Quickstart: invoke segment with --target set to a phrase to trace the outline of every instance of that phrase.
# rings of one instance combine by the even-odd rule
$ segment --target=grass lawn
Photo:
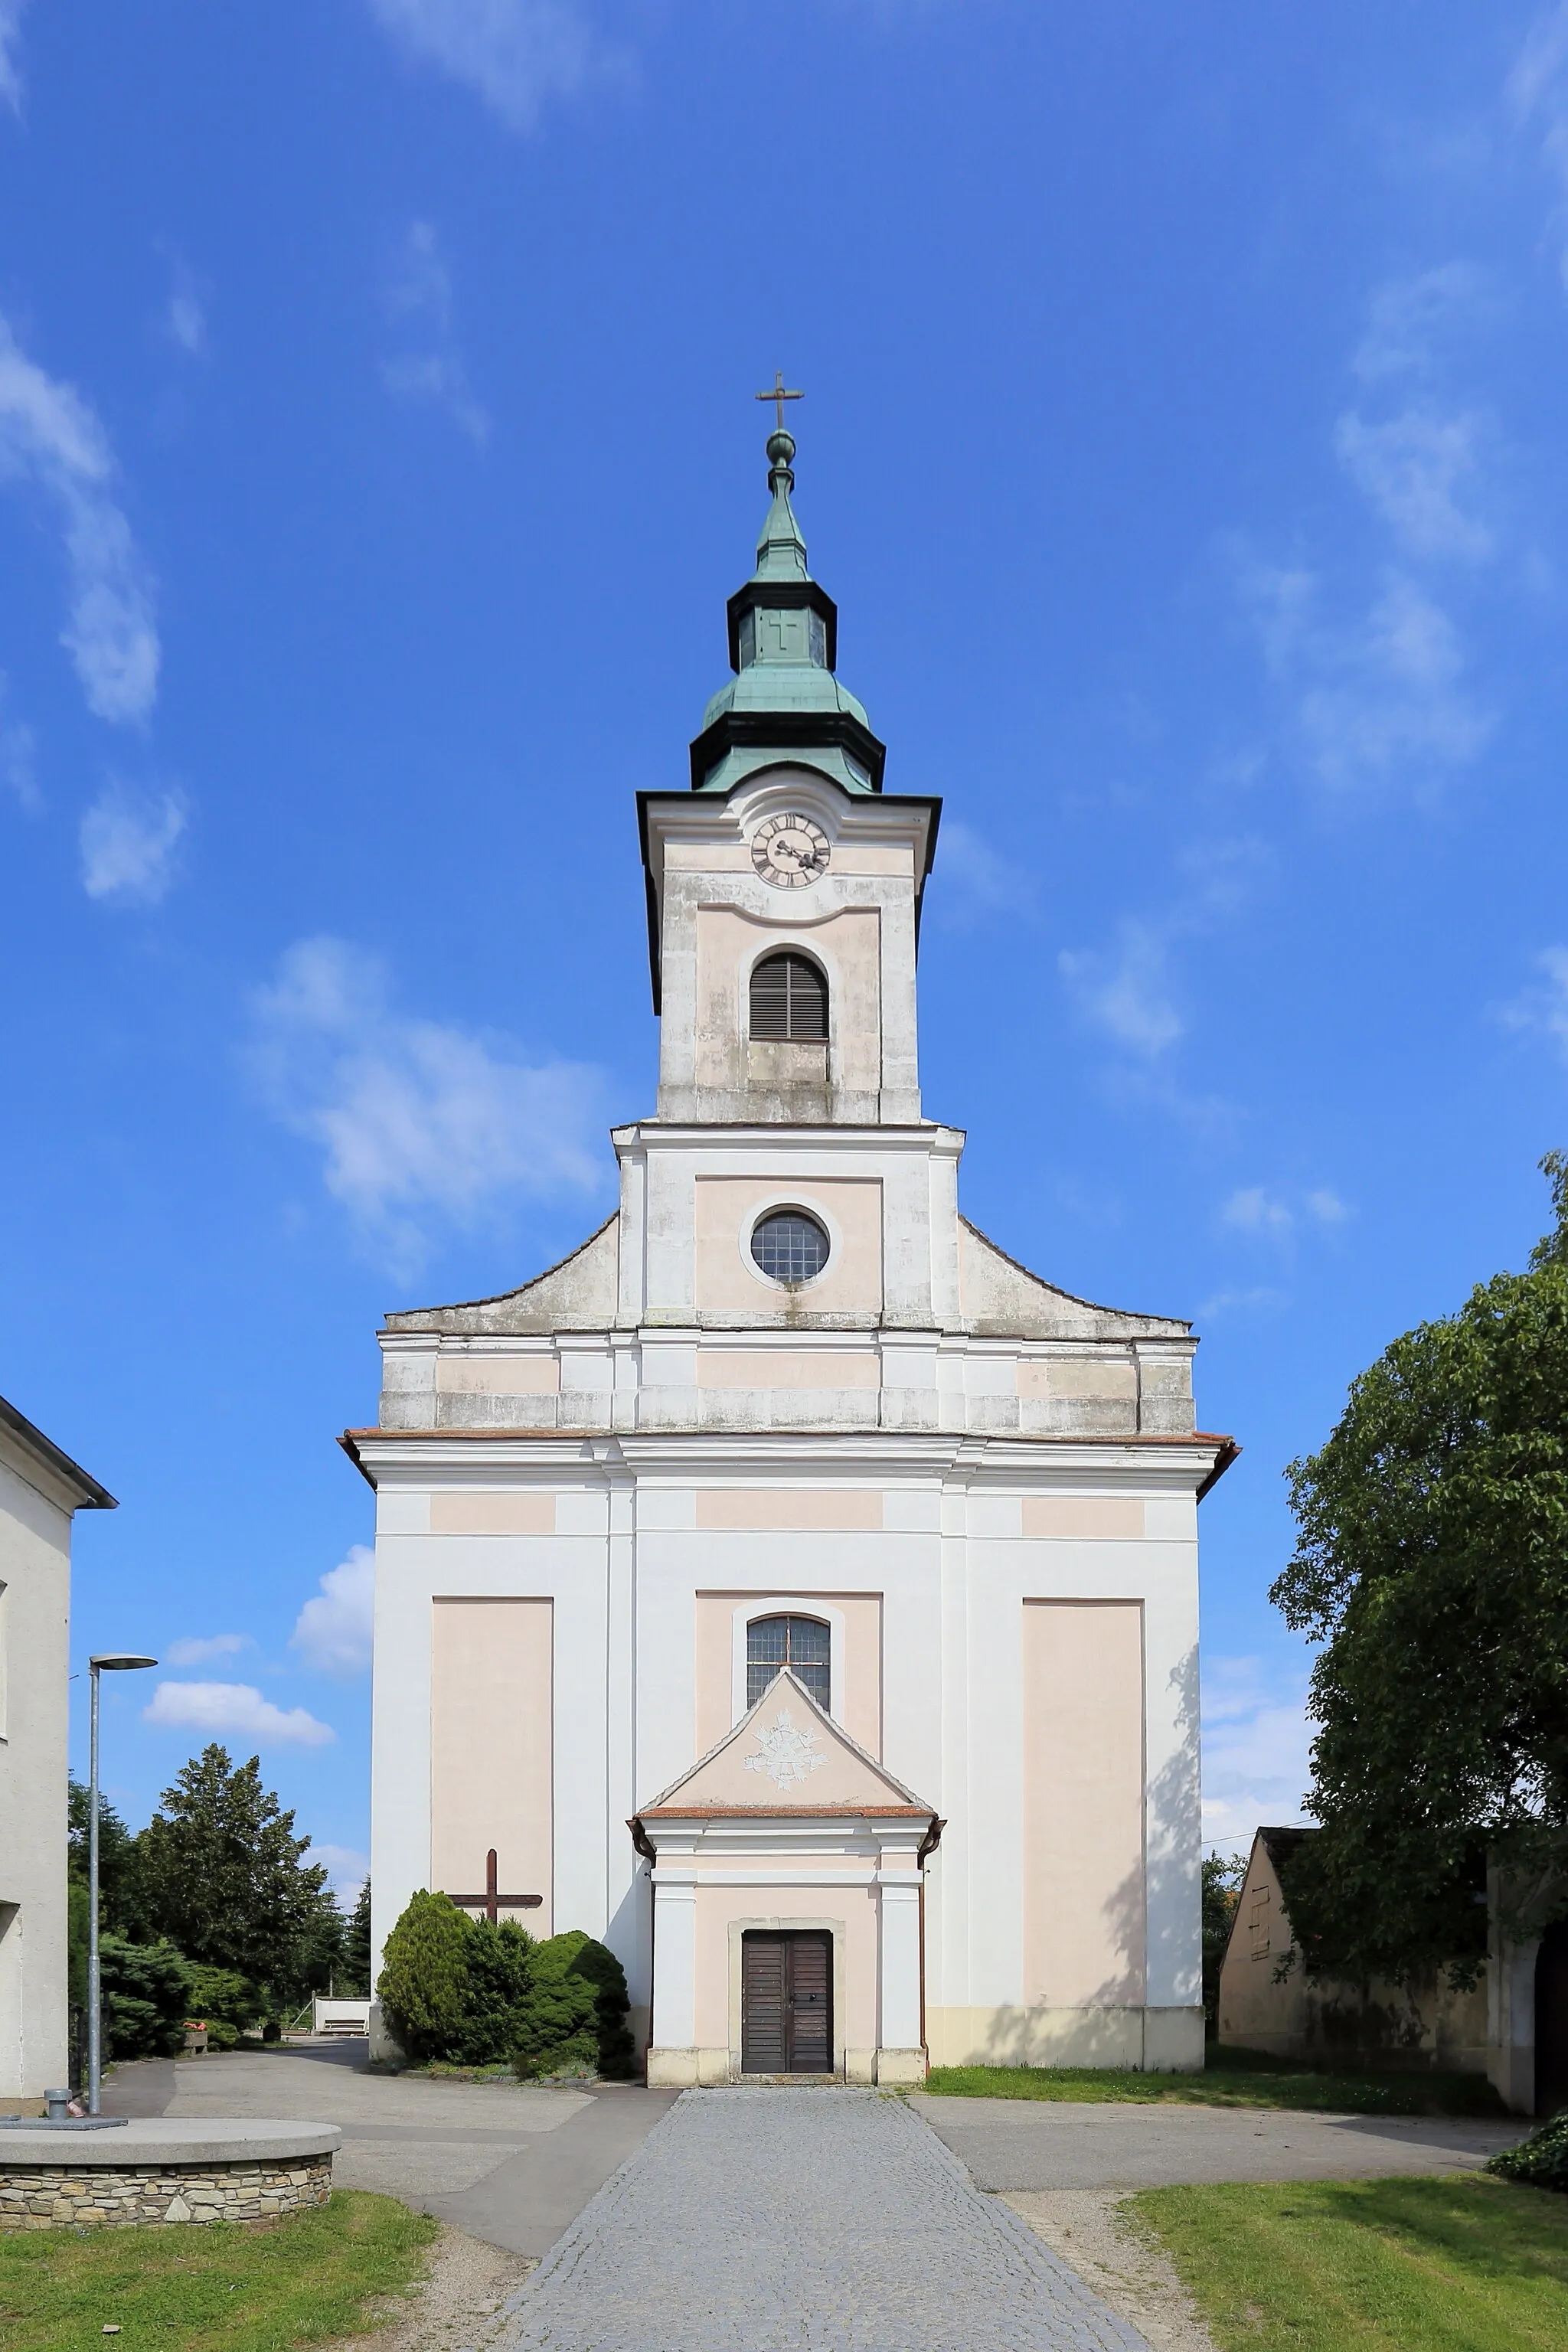
[[[1321,2110],[1394,2116],[1439,2115],[1501,2116],[1505,2110],[1486,2078],[1468,2074],[1402,2072],[1323,2072],[1267,2055],[1210,2044],[1202,2074],[1163,2074],[1115,2069],[969,2066],[931,2069],[924,2087],[931,2095],[1087,2102],[1149,2102]]]
[[[422,2275],[437,2224],[384,2196],[338,2190],[329,2207],[260,2225],[212,2224],[120,2231],[52,2231],[0,2236],[0,2338],[8,2352],[136,2352],[149,2347],[170,2352],[283,2352],[298,2343],[354,2334],[367,2326],[366,2303],[415,2284]],[[103,2326],[118,2322],[120,2336],[105,2339]]]
[[[1464,2176],[1358,2182],[1178,2188],[1142,2192],[1130,2201],[1131,2213],[1165,2245],[1223,2352],[1562,2352],[1568,2340],[1568,2197]]]

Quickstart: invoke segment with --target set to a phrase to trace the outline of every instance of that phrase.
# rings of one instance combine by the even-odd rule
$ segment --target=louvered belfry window
[[[766,957],[754,967],[751,979],[750,1031],[752,1038],[824,1042],[827,1036],[827,987],[819,967],[800,954],[785,951]]]

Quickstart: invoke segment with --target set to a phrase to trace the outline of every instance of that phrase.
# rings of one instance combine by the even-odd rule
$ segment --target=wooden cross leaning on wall
[[[532,1908],[542,1906],[542,1897],[537,1894],[505,1894],[498,1892],[498,1857],[496,1849],[489,1849],[487,1857],[487,1887],[483,1895],[449,1894],[447,1899],[458,1906],[469,1910],[481,1910],[490,1924],[496,1924],[500,1909]]]

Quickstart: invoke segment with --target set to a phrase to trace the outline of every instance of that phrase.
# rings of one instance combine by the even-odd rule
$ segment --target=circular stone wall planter
[[[228,2221],[258,2221],[330,2201],[332,2156],[342,2137],[338,2127],[300,2122],[154,2119],[132,2120],[121,2130],[79,2132],[23,2127],[0,2131],[0,2232],[67,2227],[124,2228]]]

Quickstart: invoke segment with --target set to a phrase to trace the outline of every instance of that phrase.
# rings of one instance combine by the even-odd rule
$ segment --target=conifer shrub
[[[1487,2163],[1487,2171],[1525,2185],[1568,2194],[1568,2110],[1563,2110],[1515,2147],[1496,2153]]]
[[[376,1990],[389,2026],[408,2056],[416,2061],[446,2057],[463,2032],[469,1995],[466,1959],[469,1919],[443,1894],[419,1890],[413,1896],[387,1938]]]
[[[511,2059],[520,2080],[535,2080],[547,2075],[580,2074],[623,2079],[633,2072],[633,2041],[626,2023],[629,2002],[625,1972],[607,1948],[580,1931],[570,1931],[535,1945],[531,1956],[530,1985],[515,2013]]]
[[[183,2047],[184,2021],[189,2010],[190,1969],[184,1958],[167,1939],[142,1945],[106,1934],[99,1940],[104,2056],[113,2058],[173,2055]]]
[[[387,1939],[377,1991],[387,2023],[411,2061],[474,2067],[511,2062],[522,2080],[561,2073],[626,2076],[632,2071],[633,2047],[626,2021],[629,2003],[624,1970],[606,1948],[576,1930],[537,1944],[516,1922],[476,1920],[441,1895],[421,1891],[413,1897]]]
[[[535,1941],[516,1922],[465,1918],[467,1933],[463,1954],[467,1980],[467,1996],[462,2025],[444,2054],[461,2066],[504,2064],[510,2057],[519,2012],[531,1987]]]

